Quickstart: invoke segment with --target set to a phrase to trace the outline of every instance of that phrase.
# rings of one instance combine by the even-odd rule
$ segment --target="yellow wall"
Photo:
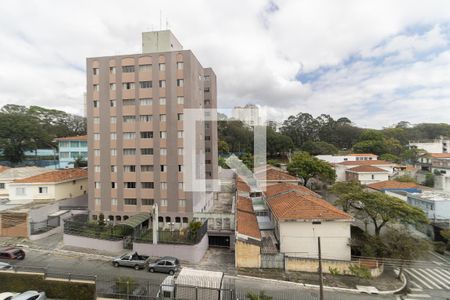
[[[260,268],[261,263],[260,252],[260,246],[248,243],[242,242],[244,241],[237,240],[235,245],[236,267],[239,268]]]
[[[79,179],[75,181],[75,184],[71,181],[58,184],[55,187],[55,199],[58,200],[68,198],[72,198],[77,197],[82,195],[86,192],[87,194],[88,183],[88,179],[86,178],[84,179]]]

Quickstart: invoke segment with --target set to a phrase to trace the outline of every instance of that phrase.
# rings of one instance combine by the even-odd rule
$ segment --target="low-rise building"
[[[445,137],[441,137],[437,139],[426,140],[410,141],[409,143],[409,147],[411,148],[425,150],[426,152],[433,153],[448,153],[449,151],[448,152],[450,145],[450,139]]]
[[[357,154],[337,155],[317,155],[316,158],[328,162],[332,164],[340,163],[346,161],[360,161],[373,160],[377,160],[378,156],[374,154],[368,153],[364,154]]]
[[[388,192],[401,191],[411,193],[420,193],[425,187],[421,186],[414,182],[401,182],[393,180],[385,180],[387,181],[382,181],[374,183],[369,184],[368,183],[367,188],[372,191],[377,191],[385,193]]]
[[[16,180],[22,179],[33,176],[50,172],[51,170],[49,169],[31,166],[31,167],[6,168],[4,166],[2,172],[0,172],[0,199],[4,199],[8,200],[10,195],[10,190],[9,185]]]
[[[425,191],[421,193],[407,193],[407,202],[412,205],[422,209],[426,214],[430,221],[435,222],[446,221],[450,221],[450,193],[434,191]]]
[[[291,175],[287,172],[279,168],[269,165],[265,166],[262,166],[255,169],[254,175],[257,181],[259,187],[263,187],[284,182],[298,185],[303,183],[301,179],[295,176]]]
[[[356,181],[363,185],[371,184],[376,182],[385,181],[389,179],[389,171],[380,168],[375,166],[367,165],[360,166],[354,167],[346,170],[346,181]]]
[[[397,173],[402,169],[405,168],[394,163],[382,160],[367,160],[363,161],[346,161],[336,164],[335,165],[336,177],[337,175],[336,181],[347,181],[347,170],[361,166],[373,166],[383,170],[387,171],[388,176],[391,176]],[[387,180],[387,178],[383,180]],[[384,179],[380,180],[381,181]]]
[[[58,143],[58,147],[59,167],[62,168],[73,168],[75,160],[79,158],[83,158],[82,159],[87,161],[88,155],[87,135],[82,135],[84,136],[63,137],[55,139]]]

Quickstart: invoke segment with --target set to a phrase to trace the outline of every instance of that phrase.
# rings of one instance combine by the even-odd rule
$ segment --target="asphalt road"
[[[86,275],[97,276],[99,281],[113,281],[119,277],[130,277],[139,282],[151,282],[152,285],[159,285],[167,275],[165,274],[152,273],[142,270],[138,271],[131,268],[122,267],[118,268],[113,267],[109,261],[94,259],[87,255],[68,255],[40,250],[34,250],[28,249],[26,259],[22,261],[7,262],[20,266],[29,266],[46,268],[49,272],[79,274]],[[274,300],[282,300],[299,299],[312,300],[319,299],[318,289],[305,288],[295,284],[287,282],[278,282],[262,279],[254,279],[230,276],[226,276],[226,281],[234,287],[235,295],[240,299],[245,299],[245,295],[250,291],[257,292],[263,291],[268,295],[273,296]],[[385,296],[365,295],[350,293],[325,291],[325,299],[329,300],[388,299],[396,299],[396,296]]]

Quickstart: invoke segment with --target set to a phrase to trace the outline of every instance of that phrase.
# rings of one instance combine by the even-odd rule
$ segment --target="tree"
[[[414,237],[410,232],[405,229],[390,229],[382,236],[382,240],[386,248],[388,257],[400,260],[400,270],[397,278],[401,278],[405,264],[409,261],[414,260],[426,253],[430,248],[430,244],[425,240]]]
[[[395,177],[394,180],[400,182],[409,182],[416,183],[416,180],[412,177],[408,175],[403,175],[401,176]]]
[[[305,152],[296,152],[293,156],[291,161],[288,165],[287,169],[289,173],[303,179],[304,186],[306,186],[311,178],[315,178],[327,183],[334,183],[336,176],[335,170],[333,168],[330,164],[324,161],[318,159],[312,156]]]
[[[273,157],[279,157],[284,155],[294,148],[293,142],[292,141],[290,137],[282,134],[275,131],[270,127],[267,127],[267,152],[268,156]]]
[[[364,221],[369,220],[373,223],[376,236],[380,236],[381,229],[388,223],[399,223],[410,224],[427,223],[428,221],[424,211],[411,205],[406,202],[383,193],[369,192],[362,191],[364,192],[349,193],[342,196],[336,203],[337,204],[343,207],[348,207],[355,217]]]
[[[74,168],[78,168],[87,167],[87,162],[83,156],[77,156],[74,161]]]
[[[400,162],[400,158],[397,156],[389,153],[385,153],[380,156],[380,159],[383,160],[391,162],[398,163]]]
[[[283,125],[280,130],[282,134],[289,136],[292,140],[295,146],[299,147],[307,141],[312,140],[318,140],[319,122],[311,115],[307,113],[299,113],[295,116],[291,116],[283,122]]]
[[[251,292],[247,293],[246,296],[249,300],[270,300],[274,299],[270,296],[266,295],[264,291],[260,291],[260,293],[259,294]]]
[[[427,173],[425,176],[425,180],[424,185],[428,187],[434,187],[435,175],[431,173]]]
[[[229,153],[230,149],[230,148],[227,142],[223,140],[219,140],[218,145],[218,152],[221,153],[225,153],[223,154]]]
[[[361,185],[358,181],[340,181],[342,182],[337,182],[329,189],[331,193],[335,194],[339,198],[343,197],[348,194],[356,194],[363,191],[363,189]],[[350,208],[346,205],[350,203],[351,202],[346,202],[341,204],[343,204],[343,210],[347,212]]]
[[[300,149],[303,151],[307,152],[312,155],[329,155],[336,154],[338,153],[338,149],[333,145],[329,143],[321,141],[316,142],[312,141],[307,141],[302,145]]]

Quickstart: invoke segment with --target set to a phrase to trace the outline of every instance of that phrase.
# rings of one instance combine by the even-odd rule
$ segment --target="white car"
[[[45,292],[29,291],[22,293],[11,298],[11,300],[47,300],[47,298]]]
[[[18,293],[4,292],[2,293],[0,293],[0,300],[11,300],[14,296],[19,295]]]
[[[8,263],[0,262],[0,270],[8,270],[13,268],[12,265],[11,265]],[[0,300],[2,300],[2,298],[0,298]]]

